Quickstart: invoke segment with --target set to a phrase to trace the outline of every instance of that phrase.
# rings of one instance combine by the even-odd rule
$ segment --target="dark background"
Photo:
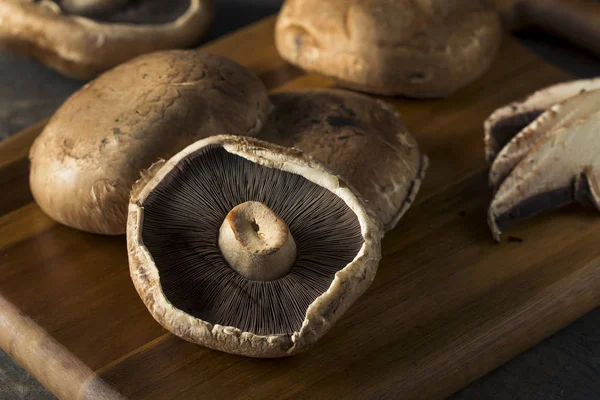
[[[579,400],[600,400],[600,309],[597,309],[568,327],[454,395],[451,400],[473,400],[477,399],[494,400],[551,400],[556,399]],[[85,83],[64,77],[30,60],[0,51],[0,140],[51,115],[70,94]],[[600,60],[561,41],[536,30],[528,30],[515,34],[519,40],[537,54],[578,77],[600,76]],[[282,0],[216,0],[216,18],[205,39],[209,41],[278,11]],[[0,400],[27,399],[54,399],[28,373],[16,365],[7,355],[0,351]]]

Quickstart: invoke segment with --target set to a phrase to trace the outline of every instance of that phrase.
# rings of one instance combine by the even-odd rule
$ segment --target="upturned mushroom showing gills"
[[[362,91],[387,95],[403,95],[411,97],[444,97],[476,80],[487,70],[495,57],[502,35],[502,29],[499,16],[493,4],[485,0],[287,0],[283,6],[276,25],[276,46],[281,56],[289,62],[307,70],[330,77],[343,86]]]
[[[492,162],[498,154],[515,136],[552,106],[578,94],[600,88],[600,78],[577,80],[556,84],[537,91],[522,100],[516,101],[498,109],[489,116],[484,123],[485,139],[485,151],[487,162]]]
[[[505,153],[501,151],[492,167],[491,175],[500,183],[488,210],[488,221],[494,237],[499,241],[503,231],[520,221],[545,211],[555,209],[576,201],[590,201],[600,210],[600,135],[600,89],[577,95],[553,106],[514,138],[506,147],[509,151]]]
[[[139,55],[159,50],[191,47],[197,44],[213,18],[213,10],[209,0],[0,0],[0,47],[31,57],[66,75],[77,78],[89,78]]]
[[[259,138],[277,144],[298,149],[310,155],[347,181],[364,197],[379,223],[386,230],[392,230],[411,205],[418,192],[428,164],[427,157],[420,152],[418,143],[401,121],[398,111],[390,104],[367,96],[339,89],[321,89],[278,93],[270,97],[274,106],[264,130],[260,133]]]
[[[72,95],[53,116],[30,150],[30,187],[36,201],[42,210],[53,219],[71,227],[95,233],[112,234],[125,234],[128,201],[132,185],[140,176],[140,172],[160,158],[167,158],[199,139],[218,133],[226,132],[237,135],[257,135],[267,118],[270,104],[265,87],[258,78],[241,66],[226,58],[193,50],[170,50],[141,56],[102,75]]]
[[[380,255],[380,228],[370,218],[361,200],[343,181],[297,150],[280,147],[247,137],[214,136],[190,145],[165,163],[154,165],[133,191],[129,207],[127,238],[131,277],[140,296],[155,319],[169,331],[189,341],[222,351],[253,357],[280,357],[292,355],[306,350],[321,338],[373,281]]]

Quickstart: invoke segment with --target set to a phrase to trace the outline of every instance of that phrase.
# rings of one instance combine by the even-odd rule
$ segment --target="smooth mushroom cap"
[[[280,357],[296,354],[311,347],[368,287],[373,280],[380,256],[380,230],[367,214],[362,202],[340,179],[300,152],[246,137],[214,136],[190,145],[164,164],[156,165],[135,189],[130,202],[127,235],[131,277],[139,294],[153,316],[163,327],[186,340],[219,350],[252,357]],[[238,274],[224,259],[217,242],[219,227],[231,209],[247,201],[256,201],[268,206],[288,225],[297,245],[297,258],[289,273],[276,280],[255,281]]]
[[[574,80],[552,85],[537,91],[523,99],[509,104],[494,111],[484,122],[485,142],[485,151],[487,162],[492,163],[498,154],[515,136],[552,106],[569,98],[585,92],[600,89],[600,78]]]
[[[600,171],[600,137],[598,133],[600,126],[600,90],[595,90],[567,99],[562,105],[553,107],[553,112],[557,113],[556,123],[551,125],[548,133],[541,135],[537,141],[502,182],[491,203],[488,213],[488,221],[495,238],[499,241],[502,232],[519,221],[536,215],[544,211],[555,209],[581,199],[591,200],[600,210],[600,188],[598,179]]]
[[[393,229],[403,214],[407,211],[417,194],[428,163],[427,158],[420,152],[418,143],[403,124],[397,110],[389,104],[360,94],[338,89],[323,89],[280,93],[270,96],[274,106],[265,129],[258,135],[261,139],[283,146],[296,148],[310,155],[350,183],[367,202],[376,219],[386,231]]]
[[[68,226],[95,233],[124,234],[129,195],[132,185],[140,176],[140,172],[160,158],[168,158],[186,146],[201,138],[216,134],[256,135],[267,118],[270,104],[265,87],[258,78],[238,64],[226,58],[193,50],[173,50],[144,55],[105,73],[72,95],[57,111],[30,149],[31,168],[30,185],[34,197],[41,209],[52,218]]]
[[[279,52],[284,59],[305,69],[331,77],[344,86],[363,91],[389,95],[404,95],[414,97],[443,97],[475,80],[487,70],[494,58],[502,36],[501,26],[497,12],[486,0],[366,0],[287,0],[282,9],[276,25],[276,44]]]
[[[89,78],[139,55],[158,50],[190,47],[196,44],[209,25],[213,15],[212,7],[209,0],[178,0],[174,1],[150,0],[131,2],[123,7],[116,7],[116,3],[108,2],[101,17],[92,19],[77,15],[68,15],[55,1],[45,0],[41,2],[30,0],[3,0],[0,5],[0,47],[34,58],[44,64],[66,75],[77,78]],[[70,2],[85,7],[87,2]],[[111,4],[116,9],[112,12],[107,12]]]

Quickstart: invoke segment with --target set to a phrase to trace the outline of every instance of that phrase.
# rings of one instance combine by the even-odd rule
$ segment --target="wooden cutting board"
[[[494,109],[548,84],[573,78],[541,60],[507,36],[492,69],[475,84],[444,100],[387,99],[395,104],[432,162],[417,202],[395,230],[384,237],[382,262],[373,285],[312,351],[287,359],[258,360],[225,354],[185,342],[162,329],[149,315],[130,282],[124,237],[109,237],[87,234],[57,224],[45,216],[33,201],[28,188],[28,147],[43,127],[43,122],[0,143],[0,346],[61,398],[113,398],[117,391],[130,398],[161,399],[395,398],[440,400],[530,347],[600,304],[600,218],[595,212],[575,206],[531,221],[510,232],[503,244],[493,244],[484,216],[489,199],[483,150],[482,120]],[[272,91],[331,86],[325,78],[305,74],[281,61],[273,45],[274,17],[206,46],[205,50],[231,57],[259,75]]]

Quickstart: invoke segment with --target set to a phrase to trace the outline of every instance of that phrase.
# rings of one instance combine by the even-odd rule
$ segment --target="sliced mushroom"
[[[337,177],[300,152],[244,137],[214,136],[190,145],[165,163],[154,166],[134,190],[129,207],[127,234],[131,277],[140,296],[153,316],[163,327],[186,340],[219,350],[252,357],[279,357],[292,355],[308,349],[329,329],[373,281],[380,255],[380,229],[369,217],[360,199]]]
[[[307,70],[316,72],[334,79],[344,86],[362,91],[390,95],[405,95],[413,97],[443,97],[474,81],[487,70],[494,58],[502,36],[499,16],[493,5],[484,0],[403,0],[393,1],[385,0],[351,1],[329,0],[286,0],[276,24],[276,44],[279,52],[284,59]]]
[[[539,90],[522,100],[511,103],[497,110],[488,117],[484,124],[485,136],[485,151],[487,160],[491,163],[496,157],[501,149],[528,125],[534,121],[543,113],[554,105],[575,95],[600,88],[600,78],[584,79],[561,83]]]
[[[196,45],[212,19],[213,11],[209,0],[129,0],[2,0],[0,6],[0,48],[5,48],[36,59],[46,65],[68,76],[79,78],[89,78],[139,55],[157,50],[190,47]]]
[[[552,107],[550,119],[551,123],[538,125],[547,131],[539,133],[534,144],[528,146],[528,150],[500,185],[491,203],[488,214],[488,222],[496,239],[500,241],[501,233],[515,223],[545,211],[555,209],[578,200],[586,199],[591,201],[600,209],[600,188],[598,179],[600,171],[600,137],[598,133],[600,129],[600,90],[594,90],[568,99],[559,105]]]
[[[147,168],[159,158],[167,158],[199,139],[215,134],[226,132],[238,135],[257,135],[267,118],[270,104],[265,87],[259,79],[241,66],[226,58],[193,50],[172,50],[144,55],[119,66],[89,83],[70,97],[57,111],[33,145],[30,152],[31,167],[30,186],[34,197],[41,209],[52,218],[68,226],[95,233],[114,234],[125,233],[128,200],[132,185],[139,177],[140,171]]]
[[[553,106],[547,111],[542,114],[514,137],[500,151],[491,165],[489,177],[490,186],[496,189],[505,179],[508,175],[531,150],[543,139],[548,136],[555,134],[553,129],[558,126],[570,126],[583,115],[588,115],[600,108],[600,105],[590,101],[585,101],[585,96],[579,100],[575,101],[564,101]]]
[[[270,96],[274,107],[264,131],[258,136],[262,139],[280,145],[296,148],[310,155],[350,183],[366,200],[368,205],[374,212],[378,221],[385,230],[391,230],[411,205],[418,191],[428,163],[427,157],[422,154],[415,139],[403,124],[397,110],[387,103],[359,94],[343,90],[322,89],[280,93]]]

